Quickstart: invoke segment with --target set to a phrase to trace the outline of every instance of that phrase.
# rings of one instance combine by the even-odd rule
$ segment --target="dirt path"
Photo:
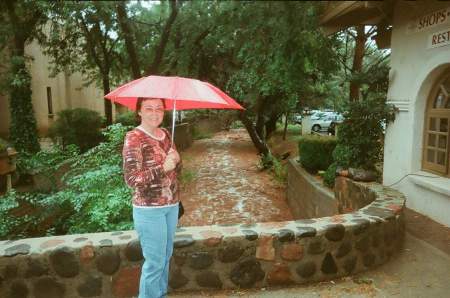
[[[219,132],[209,139],[198,140],[188,149],[182,153],[184,170],[194,174],[194,179],[183,187],[182,194],[182,200],[185,207],[185,214],[180,221],[181,226],[189,226],[220,224],[265,222],[274,221],[292,220],[292,215],[286,202],[285,187],[273,179],[270,173],[266,171],[259,171],[257,166],[259,158],[253,145],[245,129],[236,129],[225,132]]]

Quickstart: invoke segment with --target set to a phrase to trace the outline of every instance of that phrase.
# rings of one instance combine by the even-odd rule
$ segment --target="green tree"
[[[40,40],[44,48],[44,52],[51,57],[51,63],[53,76],[62,71],[73,72],[80,71],[86,80],[86,84],[96,83],[102,87],[104,94],[110,93],[111,84],[117,84],[114,80],[121,81],[127,77],[122,70],[122,58],[120,54],[121,41],[117,35],[118,27],[114,2],[60,2],[54,6],[50,16],[50,31],[46,34],[42,34]],[[104,106],[107,125],[112,124],[112,106],[111,101],[104,99]]]
[[[10,138],[15,147],[18,151],[31,152],[36,152],[40,150],[38,139],[36,121],[31,100],[31,77],[26,63],[32,58],[25,55],[25,45],[30,43],[42,29],[47,19],[46,14],[49,4],[44,2],[26,1],[2,1],[0,4],[1,17],[0,24],[0,51],[7,54],[10,58],[6,73],[6,89],[9,94],[9,102],[11,119],[10,128]]]
[[[165,56],[170,54],[166,50],[169,46],[173,27],[178,15],[180,3],[174,0],[169,1],[155,2],[150,9],[143,8],[140,2],[135,3],[117,2],[116,4],[117,18],[119,26],[119,37],[124,40],[125,46],[123,56],[128,58],[131,74],[134,79],[138,78],[143,71],[148,75],[158,75],[164,72],[160,69],[164,64]]]
[[[337,39],[328,39],[318,30],[316,4],[309,2],[288,2],[192,1],[167,1],[154,4],[150,9],[144,9],[140,3],[61,3],[62,12],[54,13],[52,36],[54,42],[49,43],[49,51],[55,59],[54,63],[60,67],[74,64],[77,69],[90,70],[93,79],[99,72],[105,82],[109,74],[110,80],[123,84],[132,77],[136,78],[144,72],[154,74],[186,76],[208,81],[224,89],[246,107],[246,111],[238,114],[259,152],[265,155],[270,154],[266,141],[281,115],[295,108],[301,99],[301,105],[306,105],[317,92],[336,67],[333,49]],[[104,53],[106,48],[115,55],[113,60],[103,53],[97,60],[93,52]],[[88,47],[89,36],[86,32],[97,33],[91,39],[96,47]],[[82,61],[82,68],[71,60]],[[91,50],[99,47],[99,51]]]
[[[241,2],[237,1],[215,2],[191,1],[183,4],[180,8],[180,14],[175,24],[170,47],[172,53],[165,58],[165,73],[194,77],[211,82],[226,90],[247,109],[239,115],[260,154],[271,154],[266,144],[266,138],[275,127],[276,122],[282,114],[294,108],[301,97],[305,103],[316,83],[326,79],[336,67],[333,51],[335,40],[326,38],[317,28],[316,4],[312,3],[292,2]]]
[[[340,46],[336,51],[341,66],[340,75],[336,77],[338,85],[343,86],[348,85],[348,90],[345,94],[349,101],[357,101],[361,99],[366,99],[370,94],[374,96],[386,96],[388,85],[388,79],[390,51],[378,49],[371,37],[373,37],[377,31],[377,26],[370,27],[361,25],[354,28],[350,28],[337,33],[337,38],[341,41]]]

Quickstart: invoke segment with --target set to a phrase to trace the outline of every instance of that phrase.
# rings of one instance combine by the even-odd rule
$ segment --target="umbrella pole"
[[[173,102],[173,106],[172,121],[172,125],[171,142],[171,148],[173,148],[174,137],[175,127],[176,111],[176,98]]]

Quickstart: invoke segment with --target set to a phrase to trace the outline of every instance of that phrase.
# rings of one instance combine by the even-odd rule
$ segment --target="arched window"
[[[449,132],[450,116],[450,73],[447,71],[445,76],[438,80],[431,92],[428,101],[426,115],[423,161],[423,169],[445,176],[450,177],[449,166],[450,153],[449,146],[449,142],[450,136]]]

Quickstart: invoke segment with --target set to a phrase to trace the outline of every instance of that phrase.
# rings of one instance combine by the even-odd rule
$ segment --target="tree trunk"
[[[257,115],[255,127],[255,130],[258,135],[261,139],[261,140],[265,141],[266,138],[264,137],[266,136],[265,133],[264,129],[265,127],[265,120],[263,115],[259,113]]]
[[[356,27],[357,35],[356,33],[354,57],[353,61],[352,74],[353,75],[360,73],[362,69],[363,60],[366,40],[367,38],[364,31],[364,25],[360,25]],[[355,82],[353,78],[350,84],[350,101],[358,101],[359,99],[360,83]]]
[[[168,42],[172,26],[177,16],[178,10],[176,0],[170,0],[171,13],[164,26],[160,42],[156,48],[154,59],[149,68],[147,72],[148,75],[153,74],[158,74],[159,68],[163,57],[167,42]]]
[[[210,29],[206,29],[206,30],[199,34],[195,39],[193,43],[194,47],[191,51],[189,56],[190,58],[188,66],[188,73],[193,73],[194,66],[199,65],[200,65],[199,68],[198,73],[201,73],[200,68],[202,68],[202,63],[204,63],[202,53],[203,53],[202,46],[202,41],[207,37],[210,32]],[[209,78],[204,78],[207,79]]]
[[[178,54],[176,56],[171,63],[168,69],[165,70],[164,75],[168,75],[175,74],[176,72],[177,67],[178,63]],[[180,48],[181,44],[182,35],[180,30],[178,30],[175,32],[174,43],[174,52],[177,53],[178,53]]]
[[[253,143],[257,149],[259,153],[264,155],[266,156],[270,154],[270,150],[267,145],[260,137],[256,131],[256,130],[252,122],[245,113],[246,112],[242,112],[239,114],[239,118],[244,125],[250,136]]]
[[[256,125],[255,129],[257,133],[264,143],[266,139],[266,135],[264,130],[265,126],[265,111],[267,99],[268,98],[259,96],[257,99],[256,116]]]
[[[136,79],[140,78],[140,70],[139,63],[133,38],[134,34],[132,29],[128,21],[128,18],[125,6],[125,2],[119,1],[116,5],[118,22],[124,38],[127,51],[128,55],[130,59],[130,65],[132,73],[133,78]]]
[[[200,48],[200,52],[198,64],[199,64],[198,71],[198,79],[201,80],[208,80],[209,67],[212,65],[208,62],[208,58],[205,54],[202,48]]]
[[[110,100],[106,99],[104,99],[104,106],[106,121],[106,123],[108,126],[112,124],[112,105]],[[103,89],[105,95],[109,93],[110,91],[110,84],[109,75],[107,74],[102,74],[103,88]]]
[[[269,139],[272,134],[276,131],[276,124],[278,120],[279,116],[280,115],[272,114],[268,121],[265,124],[266,135],[266,139]]]

